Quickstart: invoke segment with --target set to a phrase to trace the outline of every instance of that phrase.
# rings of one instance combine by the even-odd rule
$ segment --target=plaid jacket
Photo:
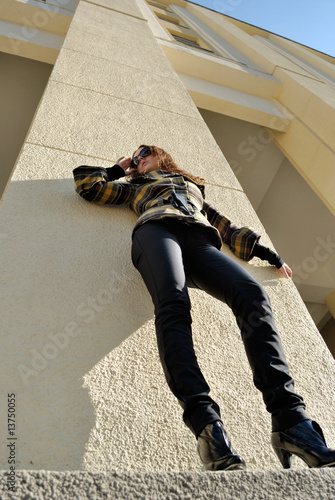
[[[134,228],[134,232],[142,224],[150,220],[157,220],[169,217],[175,218],[190,223],[200,224],[211,229],[212,233],[216,240],[217,248],[221,248],[222,242],[228,245],[235,255],[244,260],[250,260],[253,247],[261,235],[248,227],[239,228],[228,219],[222,215],[212,206],[204,201],[204,186],[199,186],[189,179],[182,175],[160,170],[153,171],[144,176],[134,179],[130,182],[114,182],[124,176],[124,170],[116,164],[114,167],[105,169],[97,167],[83,166],[78,167],[73,171],[75,183],[75,188],[78,194],[87,200],[105,204],[121,204],[128,205],[139,217]]]

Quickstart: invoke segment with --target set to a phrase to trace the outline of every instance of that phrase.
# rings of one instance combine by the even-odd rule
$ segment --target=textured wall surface
[[[70,498],[89,499],[107,498],[115,500],[133,499],[168,500],[220,499],[229,500],[243,499],[248,500],[253,499],[262,500],[266,499],[281,500],[284,494],[287,499],[309,500],[314,498],[331,500],[335,498],[335,469],[324,469],[309,471],[286,471],[248,472],[244,471],[207,473],[185,472],[137,472],[133,473],[129,472],[89,473],[84,471],[64,472],[38,471],[24,471],[17,474],[20,483],[16,492],[10,494],[10,500],[28,499],[61,500]],[[6,492],[6,480],[0,471],[0,494]]]
[[[156,351],[152,306],[147,292],[130,260],[130,239],[135,217],[127,208],[100,206],[87,203],[74,192],[72,169],[81,164],[109,166],[121,155],[129,155],[142,143],[156,144],[168,150],[181,167],[207,178],[207,199],[238,224],[262,228],[250,204],[190,97],[158,45],[134,0],[107,2],[80,2],[22,151],[1,208],[1,346],[5,355],[0,367],[1,394],[15,393],[17,408],[17,469],[30,469],[108,471],[202,471],[196,454],[194,437],[181,421],[181,410],[166,386]],[[234,446],[245,458],[250,470],[279,469],[279,463],[270,448],[270,419],[255,388],[234,318],[226,306],[198,291],[192,291],[194,340],[199,362],[212,389],[212,396],[221,404],[223,420]],[[335,445],[334,410],[334,361],[318,333],[292,283],[280,277],[275,269],[255,259],[251,264],[243,264],[264,285],[269,294],[298,391],[304,395],[310,415],[321,423],[330,443]],[[7,438],[6,405],[1,403],[1,441]],[[2,451],[0,467],[7,469],[7,456]],[[271,244],[265,234],[261,242]]]

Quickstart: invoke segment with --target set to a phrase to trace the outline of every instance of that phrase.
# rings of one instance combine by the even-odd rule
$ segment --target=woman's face
[[[140,156],[140,152],[147,148],[143,148],[140,148],[134,153],[133,158],[137,156],[139,156],[138,160],[139,160],[138,166],[137,166],[136,170],[142,175],[147,173],[151,171],[157,170],[159,168],[159,164],[158,157],[154,156],[153,152],[143,158]]]

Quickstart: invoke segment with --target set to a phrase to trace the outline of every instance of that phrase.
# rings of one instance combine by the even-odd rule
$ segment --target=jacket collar
[[[180,174],[175,173],[163,170],[155,170],[146,174],[144,177],[147,177],[153,179],[158,179],[161,177],[167,177],[176,176],[180,176]]]
[[[163,177],[172,177],[179,176],[180,178],[180,174],[171,172],[170,171],[160,170],[156,170],[149,172],[142,176],[136,177],[130,182],[140,183],[144,182],[148,180],[157,180]]]
[[[144,183],[149,180],[156,180],[161,178],[172,177],[183,177],[187,180],[192,182],[198,186],[198,187],[201,191],[204,197],[205,193],[205,186],[196,184],[193,180],[184,175],[183,176],[179,173],[172,172],[164,170],[155,170],[150,172],[143,176],[135,178],[131,182],[140,183],[138,184]]]

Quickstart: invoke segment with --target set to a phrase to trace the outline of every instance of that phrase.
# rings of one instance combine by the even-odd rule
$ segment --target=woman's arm
[[[272,265],[276,266],[276,267],[284,277],[288,278],[292,278],[292,271],[290,268],[278,254],[269,248],[262,245],[257,242],[254,246],[252,252],[251,257],[257,257],[263,260],[267,261]]]
[[[239,228],[227,218],[218,212],[215,208],[204,201],[203,209],[206,213],[208,220],[213,226],[217,228],[220,233],[222,239],[231,249],[233,253],[244,260],[248,261],[255,257],[268,261],[271,265],[275,265],[284,277],[291,278],[292,276],[292,271],[289,267],[278,254],[263,245],[259,244],[260,234],[248,227]]]
[[[229,246],[233,253],[243,260],[249,261],[253,256],[252,251],[256,243],[262,235],[254,231],[252,228],[246,227],[239,228],[226,217],[219,213],[216,208],[204,201],[203,208],[211,225],[218,229],[223,242]]]
[[[120,164],[118,163],[112,167],[106,169],[99,167],[88,166],[84,165],[80,166],[73,170],[73,172],[75,183],[75,189],[80,196],[89,201],[93,201],[104,204],[129,204],[136,188],[127,182],[112,182],[118,179],[125,176],[127,167],[123,168],[120,160]]]
[[[279,269],[283,266],[284,262],[282,258],[275,252],[270,249],[269,248],[262,245],[257,242],[254,246],[251,257],[257,257],[263,260],[267,260],[270,264],[276,266],[278,270]]]
[[[108,174],[108,179],[109,181],[113,181],[123,177],[125,176],[125,172],[119,164],[118,163],[111,167],[106,168],[107,176]]]

